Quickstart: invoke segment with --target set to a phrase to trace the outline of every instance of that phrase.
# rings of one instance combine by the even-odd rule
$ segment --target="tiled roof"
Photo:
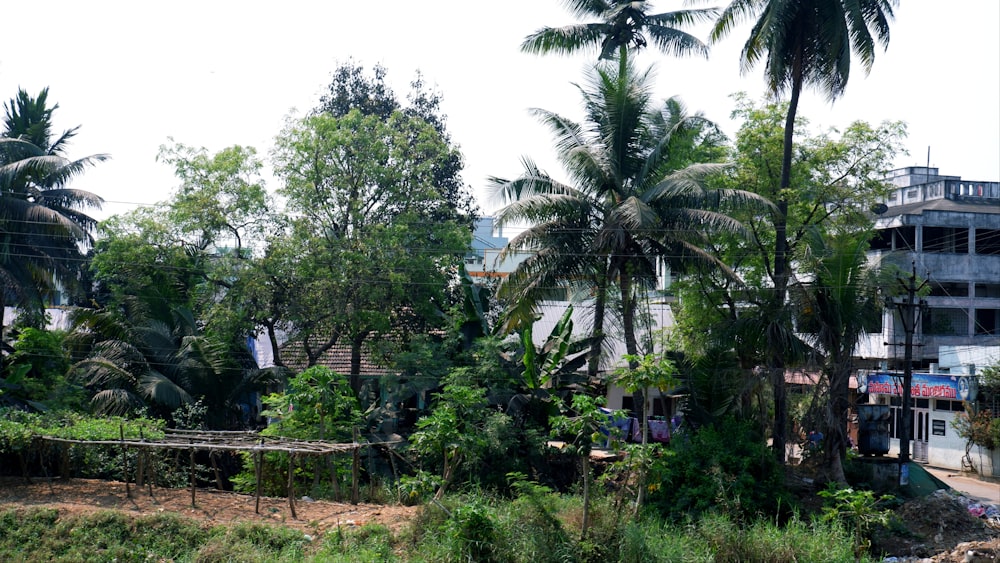
[[[338,343],[322,354],[315,364],[325,366],[338,373],[346,375],[351,374],[351,348],[349,344],[342,344]],[[307,357],[301,341],[289,341],[280,346],[282,363],[294,371],[300,371],[308,367]],[[361,376],[378,377],[392,373],[375,358],[367,346],[363,346],[361,352],[360,372]]]

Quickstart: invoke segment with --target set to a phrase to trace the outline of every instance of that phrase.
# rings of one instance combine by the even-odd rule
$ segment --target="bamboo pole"
[[[289,451],[288,487],[288,501],[291,515],[293,519],[297,519],[295,508],[294,494],[294,460],[295,454]]]
[[[195,448],[192,446],[189,451],[190,463],[190,477],[191,499],[191,504],[192,508],[196,508],[196,487],[195,458]]]
[[[254,451],[253,456],[255,472],[255,513],[259,514],[260,499],[261,493],[261,485],[263,469],[263,451]]]
[[[128,469],[127,446],[125,445],[124,436],[123,424],[120,422],[120,440],[122,449],[123,471],[123,479],[125,483],[126,497],[131,499],[131,493],[128,478]]]
[[[351,500],[352,504],[357,504],[359,501],[359,482],[360,460],[360,447],[358,444],[358,432],[356,428],[353,431],[355,446],[352,452],[352,489]]]

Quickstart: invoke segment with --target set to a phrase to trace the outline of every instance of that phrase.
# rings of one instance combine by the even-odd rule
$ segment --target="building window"
[[[893,229],[894,241],[894,250],[911,251],[916,249],[915,240],[915,227],[910,226]]]
[[[883,250],[892,250],[892,230],[881,229],[883,230],[877,230],[870,241],[870,249],[874,251]]]
[[[933,227],[929,227],[925,226],[923,230],[924,239],[923,244],[923,251],[930,253],[953,253],[964,254],[968,253],[968,240],[969,230],[965,228]]]
[[[969,297],[969,285],[966,283],[960,283],[944,282],[942,283],[935,283],[931,284],[931,289],[930,296],[953,297]]]
[[[922,332],[927,335],[950,336],[968,336],[968,323],[969,315],[968,310],[955,308],[931,308],[922,315]]]
[[[977,283],[975,286],[975,297],[980,298],[1000,298],[1000,284],[993,284]]]
[[[1000,230],[992,229],[985,229],[977,228],[975,234],[975,248],[976,254],[985,255],[1000,255]]]
[[[936,399],[934,409],[935,411],[952,412],[965,412],[964,401]]]
[[[996,309],[976,309],[975,314],[975,335],[1000,335],[1000,310]]]

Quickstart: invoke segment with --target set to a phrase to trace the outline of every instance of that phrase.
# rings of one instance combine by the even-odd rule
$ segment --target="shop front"
[[[911,457],[914,461],[948,469],[963,470],[963,459],[966,454],[966,441],[958,433],[953,424],[956,417],[964,413],[967,405],[975,402],[979,383],[974,375],[926,373],[912,373],[912,383],[910,388],[912,421],[911,448]],[[902,418],[903,373],[897,372],[863,370],[857,375],[859,403],[884,405],[889,407],[888,426],[890,455],[898,455],[900,439],[902,434]],[[993,472],[990,451],[975,452],[981,459],[976,460],[976,465],[986,472]]]

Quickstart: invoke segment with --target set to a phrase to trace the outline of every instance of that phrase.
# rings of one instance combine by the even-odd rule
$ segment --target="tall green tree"
[[[456,220],[437,220],[449,204],[436,187],[435,166],[448,160],[452,150],[428,122],[396,111],[387,120],[354,109],[341,117],[321,113],[290,121],[278,139],[274,153],[275,172],[283,184],[279,191],[286,199],[290,225],[288,235],[273,245],[274,251],[288,259],[287,278],[291,294],[299,296],[287,319],[312,366],[324,351],[341,342],[351,347],[351,384],[357,393],[361,388],[361,353],[372,335],[384,336],[395,330],[405,340],[406,327],[417,323],[426,328],[440,322],[447,307],[444,291],[457,262],[468,246],[469,232]]]
[[[785,218],[789,203],[788,191],[792,186],[793,144],[796,115],[803,86],[815,86],[832,101],[844,93],[850,73],[852,53],[858,57],[867,73],[874,63],[876,42],[887,46],[889,38],[889,25],[897,0],[733,0],[721,13],[709,37],[714,43],[727,35],[735,25],[746,20],[754,22],[741,54],[741,64],[744,71],[751,69],[764,59],[768,92],[777,96],[788,92],[790,96],[784,123],[783,152],[775,202],[778,211],[775,223],[772,311],[783,311],[790,272],[790,256]],[[776,404],[773,443],[780,460],[784,460],[786,413],[782,338],[769,343],[770,355],[767,366],[771,367]]]
[[[271,306],[281,283],[268,273],[266,261],[271,241],[283,232],[285,222],[277,211],[274,199],[268,192],[261,171],[263,164],[252,147],[231,146],[210,155],[204,148],[197,149],[180,144],[162,147],[158,158],[173,167],[180,183],[165,209],[164,223],[170,226],[170,239],[166,242],[182,249],[201,264],[199,286],[191,305],[208,330],[223,338],[242,339],[253,336],[259,329],[273,327],[280,317]]]
[[[375,64],[369,76],[361,66],[349,61],[335,68],[328,88],[313,113],[323,113],[340,118],[355,110],[366,116],[373,116],[383,120],[389,120],[395,111],[411,118],[419,118],[434,128],[449,150],[445,155],[436,157],[433,167],[433,184],[447,205],[435,209],[435,220],[456,220],[472,228],[477,218],[478,210],[472,191],[462,178],[463,159],[447,128],[447,117],[441,110],[442,97],[440,93],[428,87],[419,71],[412,81],[404,103],[387,82],[387,68]]]
[[[280,225],[259,173],[262,165],[252,149],[234,146],[215,153],[178,144],[161,148],[160,159],[173,167],[180,184],[168,201],[109,218],[100,224],[101,234],[92,263],[99,309],[82,311],[76,316],[77,371],[95,392],[95,409],[117,411],[147,403],[164,416],[178,406],[200,400],[207,406],[211,426],[222,427],[240,424],[236,409],[240,393],[260,390],[273,374],[259,372],[247,348],[247,339],[256,333],[266,310],[257,299],[260,262],[269,239]],[[143,342],[154,337],[156,345]]]
[[[805,241],[812,231],[862,230],[871,223],[871,207],[885,198],[888,186],[880,179],[901,151],[906,127],[900,122],[887,122],[876,125],[856,121],[841,131],[812,132],[806,119],[799,117],[799,137],[792,169],[793,186],[783,192],[779,190],[786,104],[776,103],[757,104],[740,95],[734,115],[743,122],[735,138],[734,166],[727,175],[716,178],[725,186],[739,186],[775,201],[785,198],[785,212],[772,207],[765,213],[747,214],[734,212],[748,229],[750,237],[716,237],[709,251],[740,275],[736,281],[704,268],[679,283],[684,311],[677,316],[687,351],[695,355],[717,348],[734,350],[748,373],[758,366],[769,366],[780,357],[783,366],[793,366],[804,359],[809,347],[799,337],[793,323],[795,310],[786,300],[776,301],[774,292],[781,258],[775,255],[776,238],[783,236],[789,261],[793,266],[808,246]],[[784,370],[770,370],[771,386],[780,410]],[[785,424],[775,417],[773,424]]]
[[[513,303],[505,328],[511,330],[532,322],[537,306],[556,288],[583,286],[593,297],[593,320],[588,370],[592,376],[597,373],[605,336],[605,313],[610,289],[618,289],[627,352],[638,355],[635,318],[638,297],[655,283],[657,259],[663,259],[679,270],[690,260],[707,260],[721,268],[725,267],[702,250],[711,231],[739,231],[740,224],[714,209],[722,201],[763,203],[757,196],[738,190],[707,190],[704,177],[721,169],[721,165],[699,164],[719,158],[722,139],[713,124],[700,115],[689,116],[676,98],[659,105],[652,99],[650,71],[640,72],[628,61],[619,65],[597,65],[582,92],[587,119],[580,124],[547,110],[533,111],[554,132],[558,156],[571,180],[567,183],[559,182],[525,158],[523,175],[515,179],[491,178],[493,197],[505,206],[497,212],[497,225],[522,222],[531,226],[510,241],[505,251],[531,253],[504,282],[499,291]]]
[[[67,187],[69,183],[89,167],[108,158],[103,153],[71,161],[62,155],[67,142],[79,128],[68,130],[56,139],[52,138],[52,115],[57,106],[47,107],[47,88],[35,98],[22,91],[5,106],[5,117],[0,138],[0,311],[12,298],[12,303],[24,311],[43,311],[46,299],[52,296],[59,285],[68,289],[74,287],[85,260],[85,252],[92,244],[96,221],[85,212],[91,208],[100,208],[104,200],[92,193]],[[0,343],[4,327],[0,319]]]

